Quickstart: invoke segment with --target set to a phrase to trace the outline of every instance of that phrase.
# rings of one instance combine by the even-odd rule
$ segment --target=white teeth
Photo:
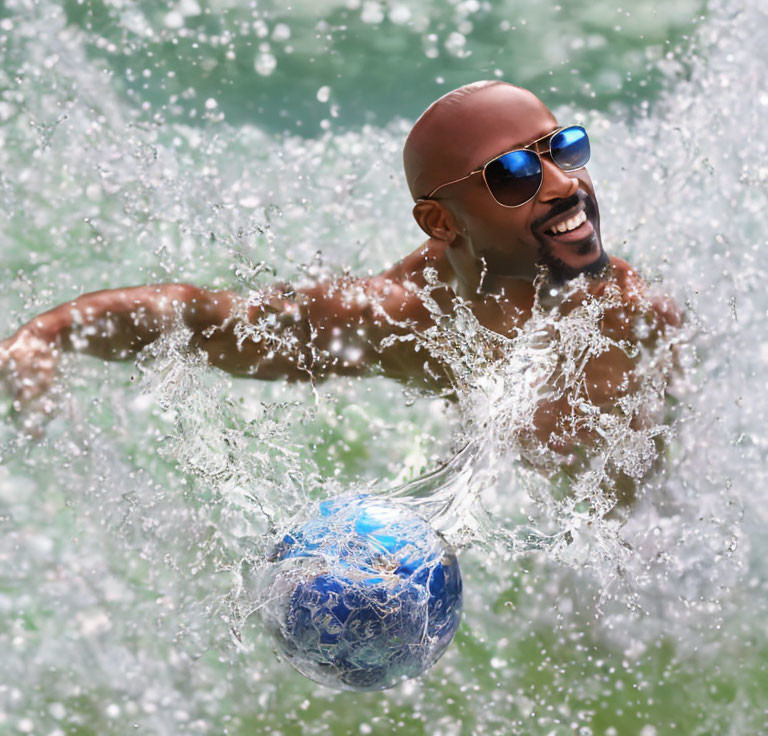
[[[586,213],[582,209],[578,214],[566,221],[561,222],[549,229],[552,234],[562,233],[575,229],[585,222],[587,218]]]

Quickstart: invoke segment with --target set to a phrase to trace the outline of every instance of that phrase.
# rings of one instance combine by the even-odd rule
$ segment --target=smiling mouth
[[[571,197],[556,204],[548,214],[534,224],[534,232],[539,240],[559,249],[564,247],[575,255],[585,256],[593,251],[597,246],[598,239],[594,223],[596,211],[590,198],[585,192],[579,191]]]
[[[582,208],[577,214],[567,219],[559,221],[546,230],[546,234],[556,236],[574,231],[587,221],[587,216],[585,211]]]
[[[582,209],[578,213],[548,229],[544,233],[544,239],[554,245],[559,246],[558,250],[564,249],[578,256],[586,256],[596,249],[597,245],[596,231],[586,211]]]

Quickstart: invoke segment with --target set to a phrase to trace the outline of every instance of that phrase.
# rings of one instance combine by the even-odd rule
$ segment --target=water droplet
[[[256,58],[254,66],[256,72],[263,76],[270,76],[274,71],[277,65],[277,60],[270,52],[261,52]]]
[[[407,23],[411,20],[412,14],[410,9],[407,5],[401,4],[396,4],[389,10],[389,18],[391,22],[397,25],[403,25]]]
[[[361,20],[365,23],[375,25],[379,24],[383,21],[385,16],[380,3],[373,0],[369,0],[363,4],[363,8],[361,14]]]
[[[288,40],[291,36],[291,29],[287,24],[283,23],[279,23],[275,25],[272,35],[272,39],[278,42],[282,42]]]
[[[164,24],[167,28],[174,29],[178,29],[184,26],[184,16],[179,12],[175,10],[167,13],[164,19]]]
[[[202,10],[197,0],[180,0],[178,11],[185,16],[196,16],[201,14]]]

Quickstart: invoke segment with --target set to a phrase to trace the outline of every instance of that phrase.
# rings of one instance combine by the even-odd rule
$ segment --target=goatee
[[[604,250],[601,244],[600,249],[600,253],[594,261],[584,267],[576,268],[570,266],[550,253],[545,247],[541,246],[540,262],[548,268],[550,272],[552,282],[556,284],[561,284],[582,274],[590,276],[598,276],[608,267],[610,262],[607,254]]]

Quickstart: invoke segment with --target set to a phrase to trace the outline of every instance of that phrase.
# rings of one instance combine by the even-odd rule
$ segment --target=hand
[[[27,327],[22,327],[16,334],[0,343],[0,378],[12,394],[16,412],[30,409],[41,410],[48,415],[52,409],[52,403],[45,400],[45,396],[48,392],[55,378],[58,359],[61,352],[56,342],[43,338]]]

